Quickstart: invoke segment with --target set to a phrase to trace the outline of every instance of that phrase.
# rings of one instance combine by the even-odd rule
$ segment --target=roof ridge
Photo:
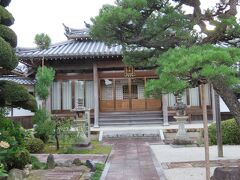
[[[48,49],[45,50],[47,50],[51,48],[53,48],[59,46],[68,44],[70,41],[70,43],[75,41],[72,39],[67,39],[67,40],[54,43],[49,46]],[[32,48],[18,47],[16,49],[17,52],[22,51],[20,52],[28,51],[26,52],[40,51],[44,51],[38,48],[39,47]]]

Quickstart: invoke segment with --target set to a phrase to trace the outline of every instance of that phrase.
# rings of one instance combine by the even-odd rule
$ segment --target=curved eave
[[[122,58],[122,54],[117,55],[90,55],[80,56],[72,55],[60,56],[62,55],[57,56],[36,56],[32,57],[26,56],[18,56],[18,58],[20,61],[31,60],[38,60],[43,58],[44,57],[44,60],[60,60],[77,59],[92,59],[96,60],[99,59],[103,59]]]
[[[48,59],[52,60],[57,59],[73,59],[94,58],[115,58],[122,57],[122,47],[118,45],[113,46],[109,47],[105,43],[91,40],[85,41],[73,40],[69,40],[62,43],[55,44],[50,46],[49,48],[45,50],[31,49],[19,49],[17,53],[18,58],[23,61],[26,60],[31,60],[38,59],[44,57],[44,59]]]

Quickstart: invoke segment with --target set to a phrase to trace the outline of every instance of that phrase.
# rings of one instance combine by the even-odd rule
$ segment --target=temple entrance
[[[155,99],[151,98],[147,99],[144,96],[144,88],[146,81],[146,79],[142,78],[126,78],[124,79],[104,79],[100,80],[100,111],[104,112],[123,111],[135,111],[156,110],[161,110],[161,103],[159,99]]]

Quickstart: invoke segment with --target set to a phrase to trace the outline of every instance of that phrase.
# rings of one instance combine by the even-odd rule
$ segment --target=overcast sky
[[[99,10],[103,4],[113,4],[114,0],[51,0],[12,0],[10,4],[7,8],[13,15],[15,19],[15,23],[10,27],[14,30],[18,37],[18,47],[31,47],[35,46],[34,42],[34,38],[37,33],[47,33],[51,38],[53,43],[63,41],[67,39],[64,35],[64,29],[62,23],[70,27],[77,28],[84,28],[84,21],[89,22],[91,17],[98,15]]]
[[[84,28],[84,21],[89,22],[91,17],[95,17],[98,13],[103,4],[113,4],[114,0],[51,0],[12,0],[8,8],[8,9],[13,15],[15,19],[15,23],[11,27],[16,33],[18,37],[18,47],[31,47],[35,46],[34,42],[34,38],[37,33],[47,33],[51,38],[53,43],[60,42],[66,40],[66,38],[64,35],[64,29],[62,23],[70,27],[75,28]],[[205,6],[213,5],[213,0],[202,0],[202,4]]]

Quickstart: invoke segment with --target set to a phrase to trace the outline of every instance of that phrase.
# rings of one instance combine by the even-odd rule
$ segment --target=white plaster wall
[[[221,97],[220,97],[219,101],[220,105],[220,112],[230,112],[227,106],[224,101],[223,101]]]
[[[23,108],[17,109],[19,108],[13,108],[13,115],[14,117],[19,116],[33,116],[34,114],[34,113],[28,110],[22,109]],[[10,110],[7,116],[9,117],[13,116],[11,114],[11,110]]]

